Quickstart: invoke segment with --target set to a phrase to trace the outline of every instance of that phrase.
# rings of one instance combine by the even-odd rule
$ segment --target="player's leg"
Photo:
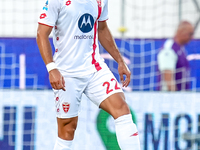
[[[80,78],[65,78],[65,83],[66,83],[65,87],[66,91],[60,90],[54,90],[55,99],[56,111],[57,118],[58,132],[58,136],[55,143],[54,150],[71,150],[72,144],[72,142],[74,138],[74,134],[77,126],[78,116],[79,106],[82,94],[83,91],[87,84],[86,84],[85,80],[81,80]]]
[[[74,138],[74,134],[77,126],[78,117],[75,117],[71,118],[64,119],[60,118],[57,118],[58,130],[58,136],[56,140],[55,147],[54,145],[54,150],[71,150],[72,142]]]
[[[76,129],[78,120],[78,116],[76,117],[64,119],[62,118],[57,118],[58,130],[58,136],[63,139],[68,140],[73,140],[74,136],[74,133]]]
[[[111,115],[112,115],[114,119],[116,119],[121,116],[124,115],[130,114],[130,110],[126,102],[125,101],[125,97],[123,92],[117,92],[119,93],[115,93],[109,96],[109,97],[102,101],[99,107],[106,111],[107,112]]]
[[[115,120],[116,135],[117,137],[118,143],[121,149],[122,150],[140,150],[140,145],[138,133],[136,125],[133,123],[132,116],[130,113],[129,107],[125,101],[125,98],[123,93],[115,93],[107,98],[100,104],[100,108],[101,108],[107,112],[111,115],[112,115]]]
[[[118,142],[121,149],[124,150],[140,150],[140,147],[139,138],[136,126],[133,122],[128,105],[125,101],[125,97],[122,90],[119,85],[119,84],[113,75],[108,68],[106,70],[106,68],[97,72],[93,77],[84,92],[95,104],[103,109],[107,112],[112,115],[115,120],[116,133]]]

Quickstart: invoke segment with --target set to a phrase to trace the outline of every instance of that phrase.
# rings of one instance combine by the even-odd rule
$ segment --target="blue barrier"
[[[48,75],[46,68],[42,59],[39,52],[35,38],[0,38],[0,88],[20,88],[20,61],[19,59],[21,54],[25,54],[26,59],[25,85],[26,89],[51,89],[51,86],[49,82]],[[145,63],[146,64],[153,62],[156,62],[157,52],[162,45],[166,39],[128,39],[124,40],[120,39],[115,39],[116,43],[123,55],[125,57],[130,60],[131,65],[132,63],[131,71],[133,76],[138,77],[142,74],[150,74],[157,71],[156,68],[156,63],[153,67],[146,65],[141,72],[141,68],[134,66],[139,66]],[[196,83],[191,87],[196,89],[200,89],[200,58],[198,57],[200,54],[200,40],[195,39],[191,41],[186,47],[187,52],[191,57],[190,63],[191,67],[191,77],[196,78]],[[157,83],[157,79],[156,75],[152,75],[154,76],[144,77],[142,80],[138,78],[132,78],[131,82],[133,91],[143,90],[147,91],[152,90],[156,90],[156,87],[147,86],[152,83]],[[113,72],[117,79],[119,79],[117,72],[112,70],[117,70],[117,65],[114,61],[111,67],[109,60],[104,59]],[[145,57],[132,57],[131,53],[139,56],[142,53],[146,53]],[[99,48],[101,53],[107,53],[103,48]],[[50,42],[53,48],[52,40],[50,38]],[[140,86],[144,86],[144,88],[139,88]]]

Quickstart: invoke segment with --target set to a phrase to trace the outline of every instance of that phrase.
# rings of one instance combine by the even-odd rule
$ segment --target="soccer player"
[[[190,70],[189,63],[186,57],[187,55],[185,51],[184,46],[186,44],[192,39],[194,31],[194,28],[192,24],[187,21],[182,21],[179,25],[175,35],[173,39],[169,39],[164,43],[163,47],[159,53],[158,56],[158,66],[161,73],[161,83],[162,85],[161,90],[166,91],[174,91],[189,90],[190,88]]]
[[[77,125],[79,104],[83,93],[95,104],[110,114],[115,119],[116,133],[119,145],[122,150],[139,150],[140,146],[137,128],[135,124],[133,123],[129,108],[125,100],[124,94],[118,82],[107,66],[104,62],[99,53],[98,39],[102,45],[118,63],[118,69],[121,81],[124,87],[128,86],[131,74],[118,49],[108,28],[106,21],[108,18],[108,0],[47,0],[39,19],[39,23],[37,33],[37,41],[40,52],[49,73],[49,79],[54,92],[57,117],[58,131],[58,135],[54,149],[55,150],[70,150]],[[55,50],[54,56],[52,58],[52,50],[48,39],[53,28],[53,39]],[[125,74],[126,79],[122,78]]]

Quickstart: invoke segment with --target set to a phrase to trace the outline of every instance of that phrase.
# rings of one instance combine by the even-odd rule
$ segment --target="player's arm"
[[[168,91],[177,91],[176,83],[174,77],[174,71],[172,70],[164,70],[162,73],[162,77],[165,82],[167,85]]]
[[[100,21],[98,25],[98,37],[101,44],[106,50],[114,59],[118,64],[118,71],[120,76],[120,80],[121,80],[123,86],[127,87],[130,82],[130,79],[131,73],[124,61],[123,58],[120,53],[115,42],[107,25],[106,21]],[[126,75],[126,79],[124,81],[123,75]]]
[[[49,36],[52,30],[52,27],[40,24],[38,25],[37,36],[37,42],[39,49],[41,55],[45,64],[46,65],[54,61],[53,60],[53,59],[51,46],[49,40]],[[49,78],[52,88],[57,89],[61,89],[65,90],[64,86],[65,86],[64,80],[63,77],[57,69],[52,69],[54,70],[49,71]]]
[[[160,51],[158,55],[158,67],[160,71],[162,76],[162,80],[164,81],[167,86],[167,90],[170,91],[175,91],[177,90],[175,78],[176,67],[177,59],[178,59],[173,49],[164,49]]]

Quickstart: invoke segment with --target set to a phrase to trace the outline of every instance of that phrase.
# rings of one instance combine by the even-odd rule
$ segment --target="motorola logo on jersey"
[[[87,14],[82,15],[79,20],[78,22],[78,26],[80,30],[84,33],[86,33],[90,32],[93,28],[94,24],[94,20],[92,15],[85,13]]]

